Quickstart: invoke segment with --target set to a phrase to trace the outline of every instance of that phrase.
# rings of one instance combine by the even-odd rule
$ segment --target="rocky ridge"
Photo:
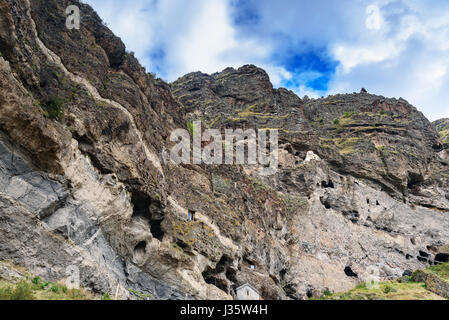
[[[81,284],[97,293],[116,293],[119,298],[136,298],[134,292],[148,294],[157,299],[231,299],[236,287],[248,281],[259,290],[263,299],[302,299],[326,291],[346,291],[368,276],[369,267],[376,266],[383,280],[397,278],[406,270],[418,269],[448,260],[443,250],[449,242],[449,167],[444,121],[433,124],[405,100],[389,99],[364,92],[317,99],[299,98],[290,90],[273,88],[266,73],[255,66],[228,69],[212,75],[192,73],[168,84],[146,72],[89,6],[78,2],[82,18],[80,30],[66,30],[64,10],[72,1],[6,0],[0,7],[0,257],[52,281],[66,279],[68,268],[75,266],[80,270]],[[201,120],[205,128],[238,128],[279,129],[279,169],[274,176],[259,176],[257,166],[235,166],[178,165],[164,161],[163,154],[174,145],[169,138],[174,128],[187,128],[194,120]],[[196,212],[195,221],[185,220],[188,209]]]

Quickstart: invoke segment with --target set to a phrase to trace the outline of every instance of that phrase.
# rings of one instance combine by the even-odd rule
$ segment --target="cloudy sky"
[[[95,9],[108,25],[127,45],[128,50],[133,51],[145,67],[167,81],[172,81],[189,72],[198,71],[213,73],[230,66],[237,67],[247,64],[254,64],[263,68],[267,71],[275,87],[287,87],[301,96],[317,97],[335,93],[358,92],[363,86],[371,93],[406,99],[417,107],[431,120],[449,116],[449,0],[205,0],[84,0]]]

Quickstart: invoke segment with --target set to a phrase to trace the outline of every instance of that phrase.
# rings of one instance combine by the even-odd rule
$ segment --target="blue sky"
[[[275,87],[287,87],[301,96],[317,97],[336,93],[359,92],[362,86],[372,93],[398,98],[402,97],[416,106],[431,120],[449,116],[449,1],[443,0],[206,0],[84,0],[94,8],[116,34],[121,37],[130,51],[134,51],[146,69],[171,82],[188,72],[199,71],[212,74],[228,67],[237,67],[250,63],[266,69]]]

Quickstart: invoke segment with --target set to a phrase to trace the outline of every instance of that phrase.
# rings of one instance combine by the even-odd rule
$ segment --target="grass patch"
[[[104,293],[102,297],[102,300],[112,300],[112,299],[109,294],[110,293]]]
[[[369,288],[363,283],[351,290],[343,293],[337,293],[330,295],[322,295],[320,299],[323,300],[444,300],[443,298],[427,290],[423,287],[423,283],[415,283],[411,282],[407,283],[400,283],[391,281],[393,282],[380,282],[378,288]]]
[[[322,300],[445,300],[444,298],[428,290],[425,283],[411,281],[413,277],[409,277],[409,282],[402,283],[397,281],[390,281],[378,283],[378,286],[369,286],[364,282],[361,283],[353,289],[346,292],[337,293],[329,295],[326,291],[320,298]],[[428,267],[424,272],[430,273],[434,273],[441,278],[447,281],[449,280],[449,263]]]
[[[33,286],[28,281],[23,280],[14,285],[10,285],[0,284],[0,300],[36,300],[33,292]]]
[[[350,138],[344,139],[345,138],[340,139],[336,139],[335,143],[339,149],[340,156],[341,155],[346,155],[351,154],[355,152],[355,147],[361,139],[362,138],[358,138],[352,137],[354,138]]]
[[[443,263],[445,264],[441,264],[433,266],[428,268],[427,271],[430,272],[437,274],[437,275],[445,280],[449,280],[449,263]]]
[[[320,146],[326,148],[330,148],[332,144],[336,146],[338,148],[340,155],[347,155],[355,153],[357,144],[362,140],[362,138],[352,137],[350,138],[336,138],[332,139],[320,138]]]
[[[83,289],[69,289],[64,284],[58,283],[44,282],[39,276],[34,278],[25,280],[15,283],[4,281],[0,281],[0,300],[93,300],[97,298],[94,295]]]

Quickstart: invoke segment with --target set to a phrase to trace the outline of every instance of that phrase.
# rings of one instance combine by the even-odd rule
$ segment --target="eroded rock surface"
[[[0,257],[50,280],[64,280],[73,266],[79,268],[82,285],[99,293],[107,292],[122,298],[136,298],[135,291],[158,299],[232,299],[236,288],[247,281],[259,290],[263,299],[300,299],[318,295],[325,290],[344,291],[366,278],[374,266],[382,279],[398,278],[406,271],[445,261],[449,242],[449,168],[445,120],[432,124],[404,99],[389,99],[367,93],[331,96],[323,99],[301,99],[289,90],[273,88],[265,71],[250,65],[213,74],[191,73],[168,85],[146,72],[89,6],[78,2],[82,18],[80,31],[65,29],[65,8],[75,1],[5,0],[0,6]],[[279,167],[276,175],[260,176],[259,166],[227,165],[178,165],[165,161],[162,155],[174,145],[169,138],[172,131],[178,128],[188,129],[195,120],[201,120],[204,128],[279,129]],[[188,210],[195,211],[195,221],[186,220]]]

